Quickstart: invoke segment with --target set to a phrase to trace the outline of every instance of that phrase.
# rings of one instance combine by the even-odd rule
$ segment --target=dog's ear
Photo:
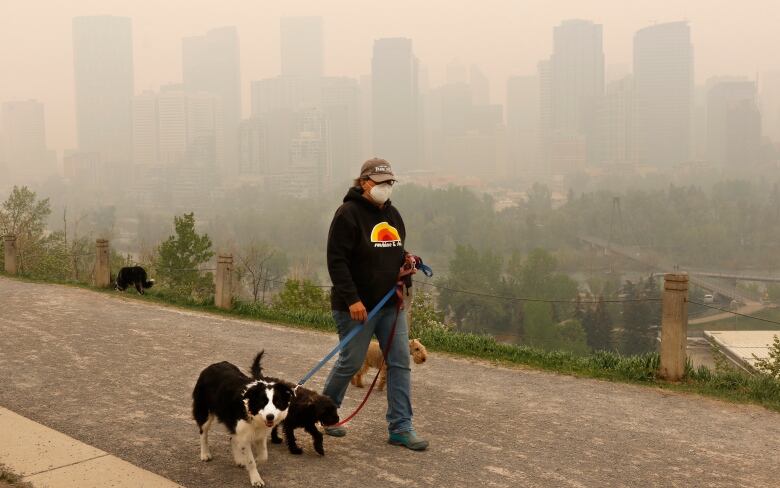
[[[338,409],[333,401],[328,397],[320,394],[314,401],[315,417],[316,415],[317,420],[326,425],[331,425],[339,422]]]

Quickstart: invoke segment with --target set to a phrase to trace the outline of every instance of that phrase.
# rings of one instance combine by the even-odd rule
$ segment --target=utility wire
[[[413,280],[413,282],[424,286],[428,286],[453,292],[488,298],[493,298],[511,301],[533,302],[554,303],[562,303],[575,304],[579,302],[575,299],[550,299],[526,297],[515,297],[511,296],[495,295],[467,290],[457,289],[435,284]],[[579,303],[588,304],[595,304],[600,302],[605,303],[621,303],[634,302],[661,301],[661,298],[638,298],[636,299],[623,299],[613,300],[609,299],[597,300],[580,300]]]

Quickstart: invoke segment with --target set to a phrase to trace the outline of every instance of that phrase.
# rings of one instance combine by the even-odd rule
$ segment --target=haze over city
[[[0,42],[5,75],[0,79],[0,197],[25,184],[51,203],[50,231],[80,225],[82,234],[112,236],[114,248],[137,260],[150,253],[169,232],[172,216],[194,211],[199,228],[209,230],[219,244],[233,245],[248,232],[288,251],[291,261],[323,275],[321,247],[331,206],[340,201],[362,162],[375,156],[390,160],[400,184],[397,191],[419,206],[426,188],[460,195],[454,198],[472,213],[475,196],[493,217],[526,228],[495,242],[499,254],[548,246],[552,252],[583,234],[570,228],[562,236],[548,219],[591,202],[604,240],[635,245],[673,246],[659,223],[642,239],[624,226],[651,208],[639,202],[649,190],[660,205],[671,185],[705,192],[709,217],[722,224],[721,212],[712,209],[726,186],[749,185],[740,189],[771,209],[780,158],[780,62],[774,50],[780,40],[774,21],[780,7],[772,1],[747,2],[736,12],[732,1],[651,2],[575,1],[463,3],[443,2],[220,2],[128,2],[83,0],[60,5],[38,2],[4,4]],[[410,238],[425,245],[434,259],[447,260],[460,243],[485,247],[477,227],[436,242],[420,228]],[[294,232],[265,232],[297,218],[308,219],[318,238],[303,243]],[[711,266],[755,265],[769,254],[761,252],[733,259],[721,248]],[[746,229],[731,227],[742,247],[775,245],[769,237],[745,237]],[[689,248],[670,259],[689,264],[707,259]]]
[[[5,2],[0,8],[0,58],[4,63],[4,75],[0,79],[0,101],[35,99],[45,104],[47,145],[59,151],[75,147],[76,138],[71,17],[86,15],[112,15],[132,17],[136,92],[181,80],[181,39],[223,26],[236,25],[240,39],[243,115],[250,115],[250,81],[274,76],[280,72],[279,18],[285,16],[314,15],[323,17],[324,66],[326,75],[355,77],[369,73],[373,39],[385,37],[407,37],[414,40],[414,52],[428,70],[433,86],[446,81],[446,65],[456,59],[467,66],[475,64],[489,77],[491,102],[503,103],[506,98],[505,82],[509,75],[530,75],[536,72],[536,62],[549,56],[552,49],[552,27],[564,19],[581,18],[603,24],[607,79],[619,77],[631,70],[633,34],[639,29],[659,22],[690,20],[692,41],[695,46],[696,83],[703,83],[711,76],[736,75],[754,77],[761,72],[780,69],[775,47],[780,41],[776,26],[778,4],[771,0],[749,0],[736,9],[730,0],[646,1],[618,2],[611,0],[494,1],[484,2],[413,1],[381,2],[343,1],[253,2],[233,1],[219,2],[174,0],[165,2],[104,0],[59,2],[36,0],[25,2]]]
[[[68,0],[0,0],[0,390],[0,488],[86,484],[117,487],[410,486],[450,487],[779,486],[780,419],[780,0]]]

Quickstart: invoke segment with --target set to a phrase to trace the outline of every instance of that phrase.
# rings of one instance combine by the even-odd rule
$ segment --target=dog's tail
[[[150,288],[154,285],[155,281],[154,279],[149,279],[143,283],[143,288],[147,288],[146,289]]]
[[[253,378],[258,380],[262,380],[264,378],[262,372],[261,361],[264,354],[264,350],[261,350],[255,357],[252,363],[250,370]]]

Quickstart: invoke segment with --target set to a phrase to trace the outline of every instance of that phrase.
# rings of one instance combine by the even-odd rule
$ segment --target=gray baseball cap
[[[380,158],[373,158],[364,162],[361,168],[360,178],[364,178],[367,177],[377,183],[381,183],[396,179],[389,162]]]

